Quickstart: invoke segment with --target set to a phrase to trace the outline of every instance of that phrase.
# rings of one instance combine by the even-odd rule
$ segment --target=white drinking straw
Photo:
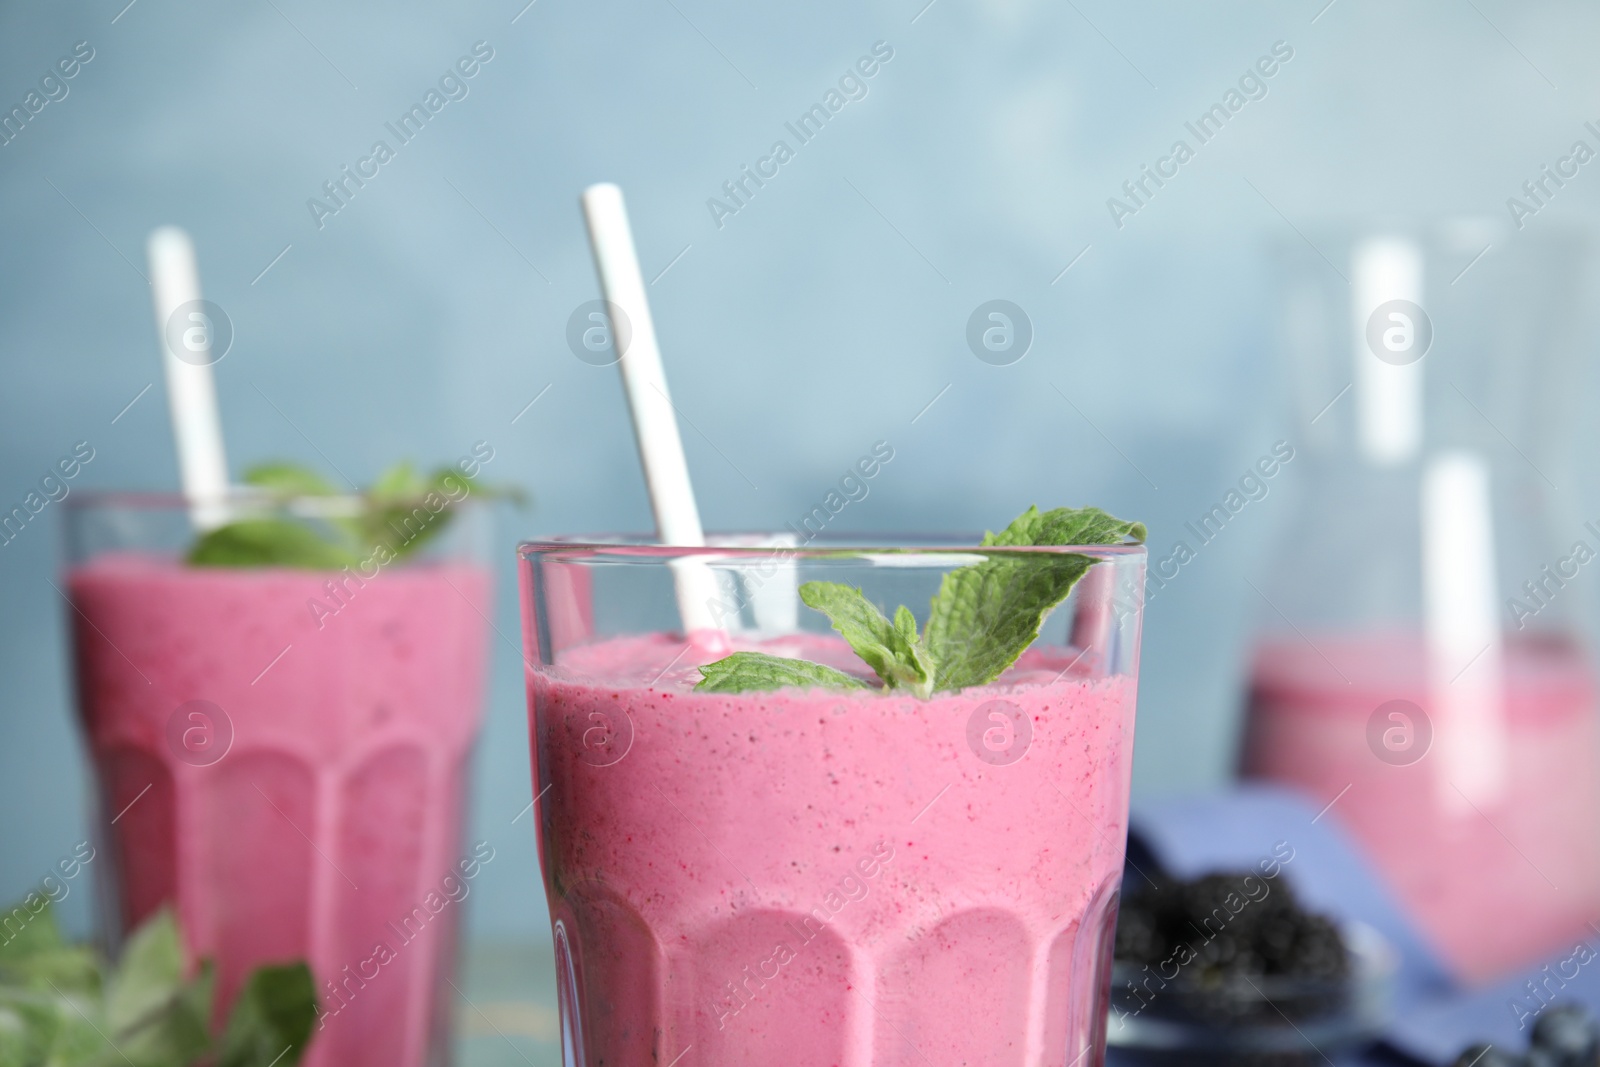
[[[179,359],[168,336],[172,318],[185,305],[201,300],[194,246],[185,230],[166,226],[151,232],[147,244],[156,328],[162,356],[183,492],[191,501],[191,519],[198,530],[208,530],[227,522],[228,474],[210,356],[212,324],[194,307],[183,312],[183,321],[177,325],[188,359]]]
[[[1423,435],[1423,368],[1420,360],[1401,365],[1379,359],[1368,342],[1368,321],[1380,306],[1392,300],[1405,300],[1420,305],[1422,300],[1423,267],[1421,251],[1413,240],[1397,237],[1373,237],[1357,243],[1352,254],[1352,306],[1358,439],[1363,456],[1376,465],[1406,464],[1419,454]]]
[[[620,187],[605,182],[585,189],[581,200],[604,299],[626,317],[626,323],[612,323],[612,336],[619,349],[619,363],[659,539],[665,546],[704,547],[705,538],[691,484],[676,417],[669,395],[645,288]],[[685,559],[673,563],[679,611],[686,634],[713,645],[726,643],[712,607],[721,600],[718,578],[699,560]]]
[[[1421,493],[1424,611],[1437,768],[1436,793],[1445,809],[1466,816],[1501,799],[1506,782],[1502,641],[1496,611],[1496,588],[1489,471],[1481,457],[1466,451],[1451,451],[1431,458],[1425,466]]]

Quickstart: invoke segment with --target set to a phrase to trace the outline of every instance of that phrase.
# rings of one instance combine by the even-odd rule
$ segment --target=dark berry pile
[[[1339,991],[1351,968],[1349,953],[1333,921],[1302,908],[1283,878],[1267,879],[1256,873],[1224,872],[1187,882],[1164,879],[1129,884],[1120,910],[1115,951],[1124,976],[1137,966],[1142,997],[1179,1002],[1196,1021],[1218,1024],[1238,1023],[1255,1016],[1275,1016],[1279,1010],[1295,1018],[1337,1009]]]
[[[1456,1067],[1597,1067],[1600,1063],[1600,1026],[1585,1007],[1575,1004],[1558,1004],[1545,1009],[1534,1023],[1529,1050],[1520,1055],[1503,1048],[1487,1044],[1473,1045],[1463,1051],[1456,1061]]]

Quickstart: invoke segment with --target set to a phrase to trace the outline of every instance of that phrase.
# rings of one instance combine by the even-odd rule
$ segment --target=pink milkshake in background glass
[[[540,855],[553,921],[565,1058],[568,1067],[684,1062],[704,1067],[883,1067],[930,1063],[993,1067],[1061,1067],[1101,1063],[1114,929],[1125,842],[1145,554],[1142,544],[966,549],[934,541],[870,548],[823,544],[777,549],[743,537],[702,549],[665,548],[626,540],[535,542],[520,549]],[[883,610],[912,605],[920,624],[945,575],[998,558],[1020,583],[1064,553],[1093,562],[1017,661],[990,684],[924,695],[877,688],[872,671],[797,593],[808,582],[854,586]],[[749,692],[696,692],[700,669],[733,651],[812,661],[875,684],[867,689],[798,685]],[[720,633],[681,634],[674,579],[686,568],[709,569]]]
[[[480,722],[491,579],[481,553],[488,517],[470,503],[417,556],[383,562],[381,553],[346,571],[270,566],[194,566],[183,560],[195,536],[188,509],[178,497],[114,493],[70,502],[68,592],[81,716],[98,780],[103,836],[114,858],[112,939],[164,904],[174,905],[192,955],[216,960],[219,1011],[225,1011],[248,971],[263,963],[305,958],[315,974],[321,1016],[304,1063],[317,1067],[417,1067],[448,1062],[448,987],[464,890],[490,852],[481,847],[463,861],[462,822],[470,752]],[[265,502],[253,496],[229,504],[234,514],[314,524],[355,498],[309,497]]]
[[[1509,642],[1504,655],[1505,785],[1497,803],[1472,807],[1452,802],[1430,731],[1440,718],[1426,678],[1427,653],[1418,635],[1402,633],[1351,635],[1312,634],[1315,648],[1297,638],[1272,638],[1257,646],[1244,772],[1300,786],[1321,803],[1338,798],[1333,809],[1364,846],[1420,928],[1462,974],[1480,981],[1587,940],[1600,905],[1600,735],[1594,676],[1580,649],[1540,639]]]
[[[1283,286],[1281,350],[1294,384],[1296,457],[1278,478],[1283,496],[1251,507],[1278,507],[1283,525],[1275,563],[1256,585],[1263,628],[1254,651],[1241,764],[1243,774],[1295,786],[1349,829],[1416,925],[1460,978],[1481,983],[1537,963],[1590,937],[1600,906],[1600,720],[1580,570],[1600,549],[1600,528],[1554,488],[1578,481],[1569,419],[1582,395],[1570,386],[1589,358],[1588,241],[1556,227],[1522,236],[1495,219],[1448,219],[1313,237],[1288,245],[1277,276]],[[1224,536],[1210,515],[1199,520],[1208,536]]]

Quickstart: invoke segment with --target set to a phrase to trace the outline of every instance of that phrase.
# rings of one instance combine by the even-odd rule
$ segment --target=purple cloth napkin
[[[1282,864],[1282,875],[1308,907],[1341,920],[1357,920],[1379,931],[1399,953],[1400,963],[1394,985],[1397,1012],[1403,1014],[1416,1005],[1452,992],[1455,983],[1335,819],[1324,817],[1297,792],[1247,782],[1223,793],[1164,799],[1135,805],[1130,828],[1130,857],[1135,864],[1145,854],[1173,876],[1191,878],[1222,868],[1255,868],[1263,860],[1292,849],[1292,858]]]
[[[1465,993],[1422,1006],[1399,1017],[1386,1039],[1390,1045],[1425,1064],[1450,1065],[1467,1044],[1486,1041],[1519,1054],[1527,1048],[1529,1033],[1538,1014],[1551,1003],[1576,1001],[1600,1017],[1600,936],[1591,936],[1587,941],[1576,943],[1541,967],[1479,991]]]
[[[1358,920],[1378,930],[1401,955],[1395,983],[1396,1016],[1382,1049],[1339,1060],[1340,1066],[1397,1063],[1396,1052],[1413,1062],[1448,1067],[1467,1045],[1485,1040],[1518,1053],[1525,1049],[1534,1018],[1550,1003],[1569,1001],[1583,1004],[1600,1017],[1600,926],[1587,942],[1576,944],[1537,969],[1477,991],[1464,991],[1420,936],[1359,851],[1332,818],[1323,818],[1300,794],[1254,783],[1240,785],[1224,793],[1167,799],[1135,805],[1130,828],[1129,857],[1132,864],[1154,863],[1176,877],[1191,878],[1220,868],[1250,868],[1290,847],[1294,857],[1282,865],[1282,874],[1307,906],[1340,919]]]

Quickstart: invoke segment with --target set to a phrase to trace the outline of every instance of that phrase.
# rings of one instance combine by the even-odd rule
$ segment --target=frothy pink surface
[[[327,1014],[305,1061],[311,1067],[418,1067],[439,1035],[433,1006],[454,948],[456,903],[435,912],[426,902],[457,862],[466,759],[480,719],[490,575],[477,567],[457,565],[392,567],[347,594],[345,605],[318,620],[307,602],[338,606],[323,584],[338,575],[282,569],[191,568],[147,557],[109,555],[70,572],[79,698],[117,859],[123,924],[136,924],[163,902],[174,901],[193,952],[217,960],[219,1004],[227,1004],[250,969],[264,962],[308,958]],[[192,766],[169,736],[169,720],[179,706],[197,698],[217,705],[233,726],[232,748],[212,766]],[[391,946],[393,960],[371,963],[377,942]]]
[[[1015,1067],[1099,1062],[1082,1050],[1101,1041],[1110,946],[1126,831],[1135,680],[1061,675],[1067,663],[1032,654],[1000,684],[927,700],[867,693],[786,690],[732,695],[691,693],[703,653],[657,634],[575,648],[552,670],[530,675],[537,758],[542,862],[557,935],[558,964],[578,992],[584,1065],[667,1064],[685,1052],[699,1067],[878,1067],[932,1063]],[[1027,720],[1032,740],[1014,763],[986,763],[969,744],[969,723],[982,706],[1001,699]],[[805,637],[765,643],[761,650],[862,670],[862,664],[836,639]],[[977,733],[993,729],[991,749],[1007,750],[1007,727],[984,710]]]
[[[1534,961],[1589,935],[1588,923],[1600,910],[1600,733],[1597,729],[1594,677],[1582,655],[1563,646],[1510,642],[1504,658],[1509,785],[1499,803],[1478,812],[1449,811],[1440,799],[1440,762],[1431,752],[1408,766],[1393,766],[1375,757],[1367,737],[1368,718],[1384,702],[1407,699],[1433,718],[1423,643],[1415,634],[1359,638],[1316,635],[1313,646],[1301,640],[1265,643],[1257,651],[1244,761],[1245,773],[1301,787],[1319,807],[1344,792],[1330,810],[1361,842],[1414,918],[1444,955],[1468,978],[1485,979]]]

